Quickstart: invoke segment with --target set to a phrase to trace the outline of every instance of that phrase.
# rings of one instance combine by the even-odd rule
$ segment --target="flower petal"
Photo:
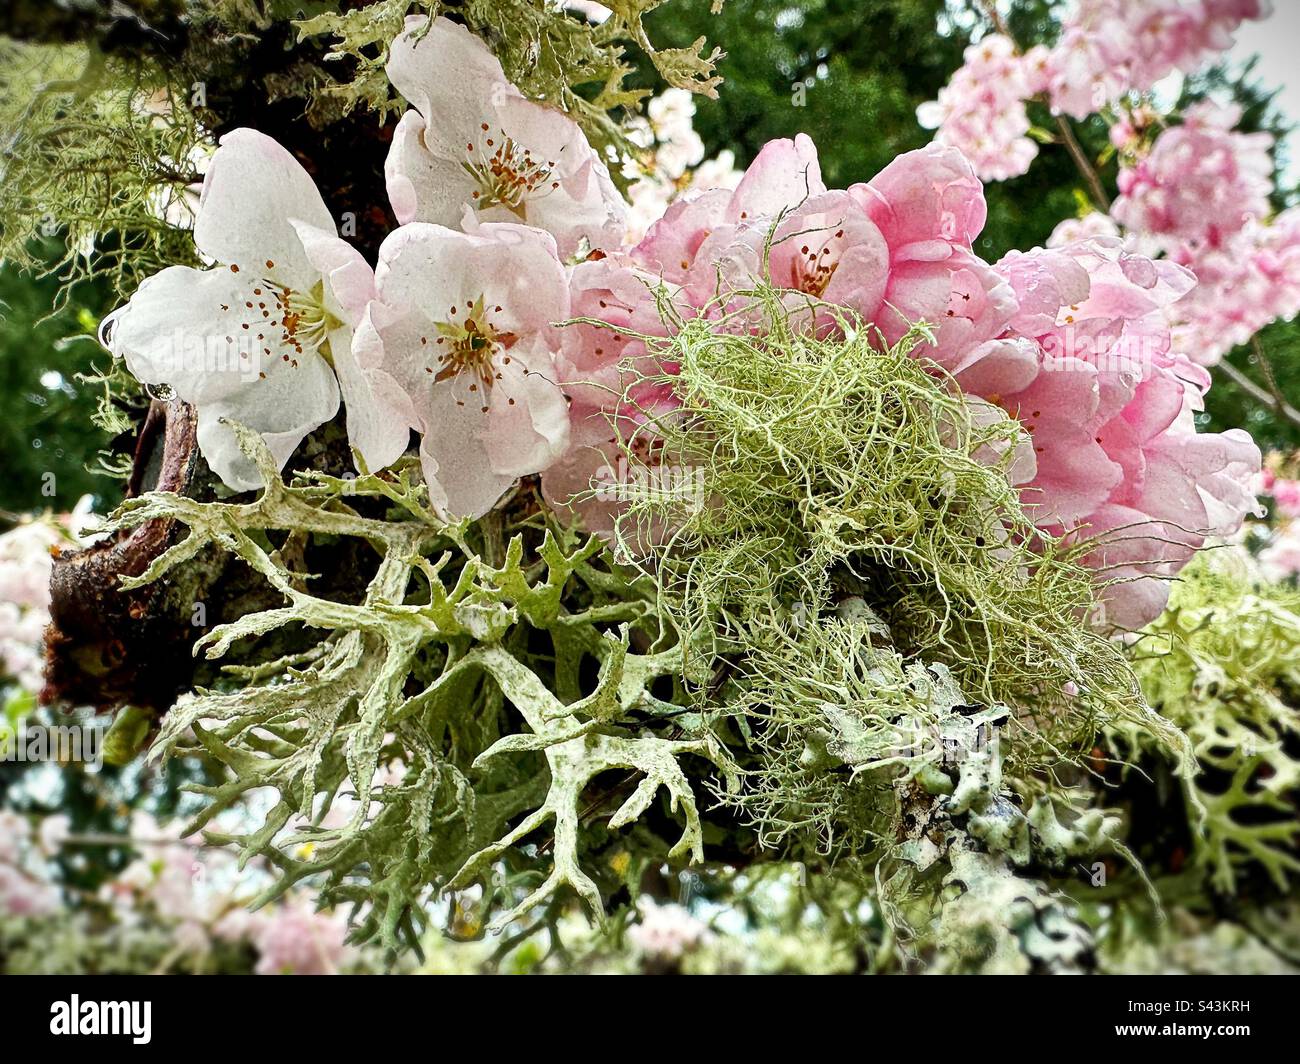
[[[382,367],[383,346],[367,309],[355,332],[346,328],[335,330],[330,337],[334,366],[344,402],[349,443],[358,452],[370,472],[390,466],[408,448],[411,432],[419,423],[412,399],[394,377]]]
[[[809,198],[827,190],[822,178],[816,148],[810,137],[801,133],[794,139],[770,140],[758,153],[734,192],[727,213],[727,219],[733,222],[750,221],[763,217],[773,217],[783,210],[792,209]]]
[[[198,442],[205,459],[226,485],[237,490],[251,490],[263,486],[262,478],[254,463],[240,451],[233,432],[222,419],[236,421],[260,433],[281,469],[307,434],[334,416],[339,406],[339,391],[335,376],[323,359],[310,355],[302,357],[297,367],[278,361],[270,363],[265,378],[254,379],[243,391],[198,407]]]
[[[484,430],[484,440],[493,471],[502,475],[523,476],[544,470],[563,454],[569,443],[569,417],[566,399],[556,380],[557,374],[550,353],[536,338],[531,344],[518,344],[510,349],[510,364],[498,364],[501,378],[491,390],[490,409]]]
[[[329,230],[323,230],[295,219],[292,224],[311,265],[326,281],[333,305],[329,308],[354,326],[376,294],[373,270],[359,251]]]
[[[567,282],[552,238],[542,230],[512,224],[486,224],[471,234],[428,223],[412,223],[391,233],[380,248],[377,278],[383,301],[393,307],[417,310],[432,322],[448,321],[453,309],[460,315],[481,296],[488,308],[502,307],[491,316],[500,329],[518,336],[538,331],[569,316]]]
[[[237,129],[225,135],[212,159],[204,181],[194,233],[196,244],[201,253],[225,265],[236,265],[247,274],[265,275],[291,287],[307,287],[315,274],[291,221],[296,219],[332,233],[337,228],[310,176],[290,153],[270,137],[251,129]]]

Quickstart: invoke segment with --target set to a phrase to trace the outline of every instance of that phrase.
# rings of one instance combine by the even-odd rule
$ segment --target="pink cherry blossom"
[[[1038,153],[1038,146],[1028,135],[1031,125],[1024,102],[1034,93],[1035,69],[1041,67],[1043,55],[1021,56],[1007,37],[993,34],[966,48],[964,62],[936,99],[918,109],[918,119],[923,126],[937,129],[935,141],[961,150],[982,180],[1003,180],[1024,174]]]
[[[654,422],[681,405],[675,390],[662,379],[677,369],[650,358],[639,335],[666,336],[669,330],[657,301],[662,298],[680,301],[680,293],[666,288],[656,293],[660,281],[625,256],[612,256],[602,260],[591,260],[569,268],[572,317],[593,319],[603,324],[574,323],[562,329],[562,348],[556,356],[557,377],[569,399],[570,447],[562,458],[543,472],[542,487],[547,502],[560,513],[580,516],[588,531],[612,532],[616,514],[623,508],[615,490],[626,467],[626,451],[631,450],[644,462],[653,463]]]
[[[446,18],[410,17],[405,32],[391,44],[386,70],[391,82],[413,107],[400,121],[384,168],[390,200],[399,222],[422,221],[451,227],[460,225],[467,212],[483,221],[523,222],[552,232],[564,257],[573,254],[585,240],[589,247],[613,250],[622,244],[626,208],[605,167],[575,122],[560,110],[527,99],[504,76],[500,63],[477,36]]]
[[[849,191],[860,202],[885,239],[889,251],[888,281],[875,323],[890,343],[897,341],[912,326],[923,321],[934,327],[936,344],[917,352],[950,369],[975,347],[1002,334],[1015,308],[1014,296],[1006,280],[970,249],[986,218],[982,187],[969,163],[954,148],[933,145],[900,156],[868,183],[853,186]]]
[[[1197,274],[1199,286],[1179,304],[1174,322],[1177,342],[1198,364],[1212,366],[1236,346],[1247,343],[1256,332],[1275,320],[1288,320],[1300,313],[1300,209],[1292,208],[1264,225],[1252,221],[1221,246],[1180,247],[1173,254]]]
[[[346,920],[337,913],[313,911],[305,900],[296,899],[271,910],[267,917],[252,929],[253,942],[259,954],[255,970],[260,975],[290,974],[305,975],[335,975],[350,956],[346,943]]]
[[[421,439],[420,454],[434,507],[448,515],[477,517],[486,512],[519,477],[545,469],[563,453],[568,443],[569,419],[552,354],[560,345],[554,324],[571,316],[568,289],[553,237],[539,229],[510,223],[484,223],[468,233],[418,221],[398,228],[381,246],[376,274],[378,294],[358,331],[358,351],[387,367],[410,398]]]
[[[1270,543],[1261,550],[1259,556],[1259,563],[1265,575],[1273,580],[1281,581],[1300,576],[1300,523],[1292,522],[1280,529]]]
[[[1270,151],[1273,141],[1269,133],[1243,134],[1232,131],[1241,114],[1238,107],[1221,107],[1208,101],[1189,108],[1182,124],[1163,131],[1147,156],[1132,166],[1121,168],[1119,179],[1120,196],[1111,208],[1112,218],[1129,229],[1166,238],[1173,244],[1186,243],[1194,247],[1219,248],[1254,218],[1263,218],[1269,211],[1273,166]]]
[[[1232,35],[1244,20],[1264,18],[1272,9],[1266,0],[1077,0],[1063,24],[1060,37],[1048,56],[1046,84],[1053,108],[1081,119],[1131,92],[1146,92],[1173,71],[1195,72],[1213,56],[1232,47]]]
[[[1230,534],[1255,504],[1248,484],[1261,459],[1245,433],[1197,434],[1194,421],[1209,375],[1175,344],[1171,329],[1197,279],[1178,262],[1139,253],[1140,240],[1119,238],[1115,220],[1098,214],[1055,233],[1052,248],[1008,256],[992,267],[973,250],[987,217],[982,186],[972,165],[954,148],[938,144],[902,156],[870,181],[843,192],[824,188],[812,143],[804,138],[767,145],[733,193],[720,190],[689,196],[672,205],[628,256],[583,263],[569,272],[573,312],[607,323],[566,328],[556,367],[572,400],[571,450],[546,470],[542,487],[554,506],[570,505],[593,530],[610,531],[619,508],[598,490],[631,445],[636,462],[654,466],[654,418],[672,415],[671,367],[649,365],[637,334],[662,335],[665,327],[652,291],[684,308],[710,308],[722,292],[728,308],[767,264],[771,280],[797,300],[815,297],[859,312],[893,342],[922,320],[933,327],[935,343],[916,350],[949,371],[979,408],[998,407],[1022,421],[1027,435],[1015,454],[1014,475],[1032,519],[1048,532],[1081,542],[1101,584],[1108,626],[1138,628],[1162,609],[1170,581],[1208,535]],[[634,396],[635,382],[650,377],[657,384]]]
[[[1271,495],[1277,512],[1285,517],[1294,518],[1300,517],[1300,480],[1296,480],[1284,478],[1274,478],[1266,491]]]
[[[43,683],[43,656],[41,648],[44,631],[49,622],[51,552],[61,545],[70,545],[51,520],[33,520],[18,525],[0,536],[0,678],[12,681],[31,693],[38,693]]]
[[[815,146],[808,136],[801,134],[793,140],[773,140],[763,147],[733,190],[713,189],[685,196],[670,206],[664,217],[650,227],[646,237],[630,251],[634,261],[662,279],[675,284],[691,283],[705,300],[713,295],[713,287],[707,280],[714,263],[699,251],[718,228],[726,227],[731,238],[742,230],[765,233],[776,223],[778,216],[827,191],[823,182]]]
[[[970,249],[987,217],[982,186],[968,161],[956,149],[932,145],[898,157],[871,181],[849,189],[881,231],[889,250],[888,282],[876,323],[890,343],[897,340],[914,324],[924,321],[935,327],[937,345],[925,348],[923,354],[947,366],[982,342],[1001,334],[1014,307],[1011,291],[1002,279]]]
[[[997,266],[1016,294],[1018,307],[1006,338],[981,348],[955,371],[961,386],[998,404],[1022,421],[1032,437],[1037,473],[1025,486],[1024,498],[1034,522],[1050,532],[1093,544],[1085,559],[1102,579],[1106,624],[1128,630],[1143,626],[1163,609],[1170,580],[1210,535],[1231,535],[1255,504],[1249,485],[1260,466],[1260,453],[1245,433],[1197,434],[1193,418],[1209,378],[1174,348],[1167,323],[1170,311],[1195,283],[1188,270],[1126,252],[1118,241],[1095,240],[1027,254],[1012,253]]]
[[[679,961],[683,955],[711,940],[713,936],[708,926],[680,905],[643,901],[639,906],[640,920],[628,929],[628,940],[647,960],[661,964],[669,964]]]
[[[641,335],[667,336],[669,328],[662,318],[655,291],[660,282],[625,256],[613,256],[600,260],[591,260],[569,268],[569,287],[572,317],[593,319],[601,325],[578,321],[562,328],[560,351],[556,354],[557,378],[570,398],[571,439],[577,445],[607,440],[615,430],[614,420],[634,425],[644,420],[647,412],[659,410],[660,397],[641,383],[666,368],[648,359]]]
[[[1176,344],[1196,363],[1209,367],[1272,321],[1294,317],[1300,310],[1300,211],[1291,210],[1269,220],[1272,181],[1271,138],[1266,134],[1241,134],[1232,129],[1241,111],[1207,102],[1189,110],[1183,123],[1162,133],[1148,154],[1120,170],[1121,195],[1112,208],[1112,217],[1124,225],[1126,242],[1155,250],[1193,270],[1199,285],[1174,308],[1171,316]]]
[[[991,33],[966,50],[963,62],[936,99],[918,108],[918,119],[925,127],[937,129],[936,141],[961,149],[983,180],[1004,180],[1025,174],[1038,152],[1038,145],[1028,136],[1031,126],[1024,102],[1033,97],[1046,96],[1054,110],[1081,119],[1121,100],[1126,94],[1146,92],[1173,71],[1193,72],[1233,45],[1232,35],[1244,20],[1263,18],[1272,10],[1266,0],[1077,0],[1062,26],[1060,37],[1051,48],[1039,46],[1022,55],[1007,37]],[[1123,120],[1114,129],[1120,147],[1130,143],[1132,130]]]
[[[0,809],[0,915],[35,917],[45,916],[59,910],[60,894],[50,875],[50,869],[38,847],[33,845],[33,833],[29,818],[10,810]]]
[[[739,310],[744,298],[740,295],[762,277],[789,294],[787,302],[792,312],[804,317],[805,307],[814,306],[813,320],[829,327],[835,313],[822,303],[849,310],[868,322],[877,320],[889,273],[889,253],[886,241],[857,198],[847,191],[827,191],[811,196],[777,216],[744,212],[746,220],[718,225],[701,245],[683,288],[687,300],[696,307],[705,307],[721,295],[727,310]]]
[[[50,915],[58,910],[60,902],[59,893],[53,885],[35,878],[19,869],[6,864],[0,864],[0,911],[14,916],[37,917]]]

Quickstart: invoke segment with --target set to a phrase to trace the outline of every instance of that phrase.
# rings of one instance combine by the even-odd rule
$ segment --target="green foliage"
[[[57,277],[25,277],[13,263],[0,263],[0,449],[7,457],[7,474],[0,485],[0,510],[11,512],[71,509],[82,495],[91,493],[112,505],[121,494],[114,480],[93,474],[86,466],[98,464],[94,452],[109,445],[109,435],[93,425],[101,390],[82,376],[112,361],[93,339],[98,318],[107,307],[103,286],[92,283],[78,285],[63,308],[53,311],[61,285]],[[52,242],[45,242],[36,251],[46,264],[59,256]]]

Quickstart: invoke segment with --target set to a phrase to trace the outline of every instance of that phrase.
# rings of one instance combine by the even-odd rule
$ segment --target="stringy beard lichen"
[[[1066,761],[1091,744],[1099,721],[1130,721],[1187,760],[1186,740],[1147,707],[1121,648],[1082,622],[1093,602],[1093,582],[1073,551],[1033,527],[1007,474],[1023,429],[996,408],[972,404],[923,353],[928,330],[921,325],[892,348],[848,319],[838,323],[848,340],[816,338],[806,326],[812,307],[792,312],[779,291],[764,285],[724,298],[731,312],[674,320],[671,339],[643,337],[652,353],[679,370],[649,383],[673,385],[684,406],[666,417],[644,412],[656,461],[692,471],[697,493],[645,492],[631,500],[616,529],[622,557],[637,558],[658,586],[660,610],[684,633],[683,648],[708,647],[707,667],[723,670],[730,679],[720,698],[706,688],[704,703],[733,718],[760,755],[754,767],[771,799],[755,810],[751,791],[741,792],[764,831],[781,837],[800,822],[814,829],[824,845],[847,829],[849,841],[880,826],[839,793],[832,797],[803,746],[825,703],[874,730],[904,715],[904,730],[921,726],[928,695],[904,674],[910,664],[946,667],[969,703],[1001,707],[1010,767],[1021,773]],[[834,611],[848,598],[859,599],[899,660],[872,651],[862,622],[846,641]],[[897,735],[879,748],[882,765],[920,763],[896,756]],[[646,451],[636,438],[626,449],[629,465]],[[774,740],[790,754],[774,757]],[[675,316],[666,295],[662,312]]]

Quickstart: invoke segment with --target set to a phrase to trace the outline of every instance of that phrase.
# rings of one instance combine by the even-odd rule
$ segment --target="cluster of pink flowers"
[[[660,964],[674,964],[686,954],[699,948],[714,937],[708,926],[682,905],[644,900],[638,907],[640,919],[628,929],[628,940],[648,962]]]
[[[1291,319],[1300,313],[1300,210],[1292,208],[1265,224],[1250,222],[1233,238],[1218,248],[1203,247],[1182,259],[1195,273],[1200,284],[1179,307],[1174,329],[1180,345],[1201,365],[1212,366],[1235,347],[1247,343],[1258,331],[1274,321]]]
[[[1147,103],[1119,108],[1110,135],[1124,162],[1119,175],[1120,195],[1109,212],[1117,227],[1096,216],[1087,223],[1094,231],[1122,235],[1129,250],[1168,258],[1194,271],[1199,287],[1179,302],[1172,319],[1179,348],[1200,365],[1211,366],[1266,325],[1300,313],[1300,215],[1287,213],[1269,225],[1273,140],[1268,134],[1236,132],[1241,110],[1207,101],[1188,109],[1180,123],[1164,129],[1149,147],[1145,137],[1160,119]],[[1136,4],[1117,0],[1080,0],[1066,19],[1058,43],[1019,54],[1010,40],[994,34],[967,50],[965,63],[935,101],[917,111],[922,124],[937,128],[936,141],[960,148],[984,180],[1001,180],[1025,173],[1036,154],[1024,100],[1040,95],[1057,111],[1081,118],[1149,89],[1173,71],[1192,72],[1229,47],[1242,21],[1265,18],[1272,10],[1266,0],[1155,0]]]
[[[1264,18],[1272,11],[1268,0],[1077,0],[1058,42],[1048,55],[1046,87],[1054,109],[1082,119],[1131,92],[1146,92],[1174,71],[1193,73],[1212,57],[1232,47],[1233,35],[1244,21]]]
[[[49,579],[52,562],[50,552],[60,541],[59,533],[49,523],[34,521],[19,526],[0,536],[0,674],[32,693],[40,690],[42,668],[41,641],[45,627],[49,622]]]
[[[67,818],[60,816],[46,818],[35,833],[29,818],[10,810],[0,809],[0,914],[21,917],[38,917],[47,916],[57,911],[61,900],[59,891],[49,874],[49,860],[58,847],[67,829]]]
[[[171,384],[199,409],[199,440],[210,463],[233,487],[255,487],[259,476],[233,444],[227,417],[258,429],[282,465],[305,434],[346,404],[349,440],[370,469],[394,462],[415,430],[432,503],[448,515],[480,516],[521,477],[541,472],[544,495],[556,509],[577,511],[592,530],[608,530],[617,504],[590,490],[632,447],[654,462],[652,422],[678,405],[667,367],[651,361],[641,337],[667,334],[659,300],[669,298],[683,315],[744,312],[743,294],[764,271],[811,328],[833,330],[836,318],[818,304],[847,307],[894,342],[921,320],[934,326],[935,346],[924,351],[978,399],[1001,407],[1025,423],[1026,441],[1017,469],[1036,519],[1044,528],[1092,541],[1091,560],[1107,579],[1109,621],[1134,628],[1159,612],[1166,584],[1207,533],[1232,531],[1252,502],[1241,481],[1259,466],[1259,455],[1245,434],[1197,435],[1192,421],[1209,378],[1174,347],[1167,322],[1194,282],[1188,271],[1103,238],[986,263],[973,249],[987,216],[980,179],[960,150],[938,145],[902,156],[869,182],[830,190],[808,137],[770,142],[733,188],[693,189],[673,201],[639,241],[629,239],[627,212],[602,163],[569,116],[522,97],[483,43],[453,22],[413,18],[389,52],[388,76],[412,105],[397,127],[386,170],[390,197],[401,226],[384,241],[375,270],[338,236],[317,191],[293,158],[271,140],[246,129],[226,136],[211,163],[195,225],[196,243],[217,266],[204,272],[175,267],[151,279],[108,324],[107,341],[144,380]],[[253,351],[258,373],[176,366],[175,335],[199,323],[215,329],[216,353]],[[985,48],[988,81],[1016,84],[1018,65],[1008,43]],[[698,153],[687,143],[682,167]],[[601,323],[558,325],[574,317]]]
[[[1262,571],[1271,579],[1282,580],[1300,576],[1300,480],[1278,476],[1266,466],[1261,473],[1258,486],[1259,494],[1271,497],[1273,520],[1268,541],[1259,552],[1259,560]]]
[[[315,910],[304,896],[291,896],[252,913],[245,907],[257,890],[257,867],[241,870],[232,854],[200,844],[198,837],[184,838],[175,823],[162,824],[139,810],[132,817],[131,837],[140,841],[141,855],[101,889],[100,897],[122,927],[159,926],[166,928],[180,954],[199,961],[219,942],[250,945],[256,953],[256,974],[336,974],[354,955],[345,944],[348,923],[342,913]]]
[[[1260,453],[1245,431],[1198,435],[1194,420],[1210,378],[1174,346],[1167,320],[1171,309],[1196,283],[1182,267],[1129,252],[1117,241],[1092,240],[1057,249],[1011,254],[999,264],[1015,289],[1020,307],[1007,333],[957,378],[978,394],[994,394],[998,403],[1021,419],[1032,434],[1037,467],[1026,498],[1041,528],[1088,541],[1093,547],[1086,561],[1105,577],[1105,622],[1121,628],[1134,629],[1159,614],[1168,598],[1168,583],[1210,534],[1231,535],[1254,504],[1249,478],[1260,466]],[[1028,375],[1037,357],[1037,374],[1019,391],[1017,374]]]
[[[1195,283],[1185,268],[1131,252],[1114,238],[1089,239],[988,264],[972,250],[986,216],[982,185],[961,153],[938,145],[900,157],[873,180],[842,191],[825,188],[812,141],[804,137],[767,144],[734,191],[705,193],[681,200],[628,252],[574,270],[574,311],[601,317],[610,327],[579,326],[567,332],[561,377],[571,389],[574,448],[542,477],[547,496],[559,508],[632,441],[645,440],[644,420],[672,407],[672,394],[628,392],[626,374],[636,378],[645,347],[629,335],[662,331],[647,278],[669,285],[677,305],[697,314],[736,310],[738,293],[761,275],[764,244],[770,237],[769,278],[778,286],[856,311],[894,342],[919,320],[934,325],[935,345],[920,352],[953,374],[967,393],[1004,408],[1028,430],[1018,469],[1026,503],[1041,528],[1092,542],[1088,560],[1105,579],[1106,623],[1135,629],[1163,609],[1168,581],[1209,535],[1232,533],[1255,502],[1247,487],[1260,455],[1246,433],[1197,434],[1193,421],[1210,378],[1174,346],[1167,320]],[[611,508],[590,494],[577,506],[590,525],[609,527]],[[818,316],[817,328],[832,328],[830,316]],[[623,439],[609,425],[624,425]]]
[[[73,512],[57,519],[37,517],[23,522],[0,536],[0,682],[13,682],[32,694],[39,692],[42,682],[42,638],[49,621],[49,584],[53,552],[62,546],[73,546],[84,541],[76,535],[89,520],[91,498],[84,497]]]
[[[1115,220],[1128,229],[1158,237],[1170,245],[1167,251],[1186,247],[1193,256],[1202,248],[1221,249],[1252,220],[1267,217],[1272,186],[1272,137],[1267,133],[1245,134],[1233,131],[1241,116],[1240,108],[1203,101],[1184,112],[1182,123],[1160,133],[1150,152],[1121,169],[1118,181],[1121,194],[1110,210]]]
[[[253,913],[244,907],[257,889],[258,869],[238,870],[234,855],[199,844],[198,838],[183,838],[175,825],[161,824],[139,810],[133,815],[130,838],[138,840],[143,854],[101,888],[99,899],[118,927],[128,934],[138,929],[165,929],[174,946],[174,959],[201,962],[219,942],[249,945],[256,955],[256,974],[336,974],[354,960],[356,952],[345,944],[348,923],[341,912],[315,910],[305,896],[292,895]],[[69,835],[69,819],[62,814],[46,816],[34,822],[29,816],[0,808],[0,916],[41,919],[55,915],[65,907],[52,862]]]
[[[1113,204],[1110,217],[1148,246],[1193,270],[1199,287],[1178,305],[1175,323],[1180,346],[1199,364],[1209,366],[1274,320],[1291,318],[1300,311],[1300,212],[1291,210],[1269,221],[1272,180],[1271,135],[1235,132],[1241,109],[1206,101],[1187,110],[1182,123],[1162,131],[1148,152],[1134,157],[1119,173],[1120,196]]]
[[[1038,145],[1028,135],[1031,125],[1024,101],[1034,95],[1041,80],[1041,52],[1026,57],[1019,54],[1009,38],[996,34],[987,36],[965,50],[964,65],[955,72],[948,85],[940,91],[938,99],[921,106],[916,114],[923,127],[937,129],[936,140],[961,150],[983,180],[1005,180],[1026,173],[1038,153]]]
[[[1022,55],[1004,35],[988,35],[965,51],[965,61],[935,101],[921,106],[917,117],[926,128],[938,128],[937,139],[960,149],[971,160],[982,180],[1003,180],[1025,174],[1037,153],[1037,146],[1026,135],[1031,129],[1024,102],[1041,95],[1055,112],[1083,118],[1121,100],[1130,92],[1145,92],[1174,71],[1193,72],[1233,44],[1232,35],[1244,20],[1265,18],[1272,9],[1266,0],[1078,0],[1053,48],[1035,47]]]

